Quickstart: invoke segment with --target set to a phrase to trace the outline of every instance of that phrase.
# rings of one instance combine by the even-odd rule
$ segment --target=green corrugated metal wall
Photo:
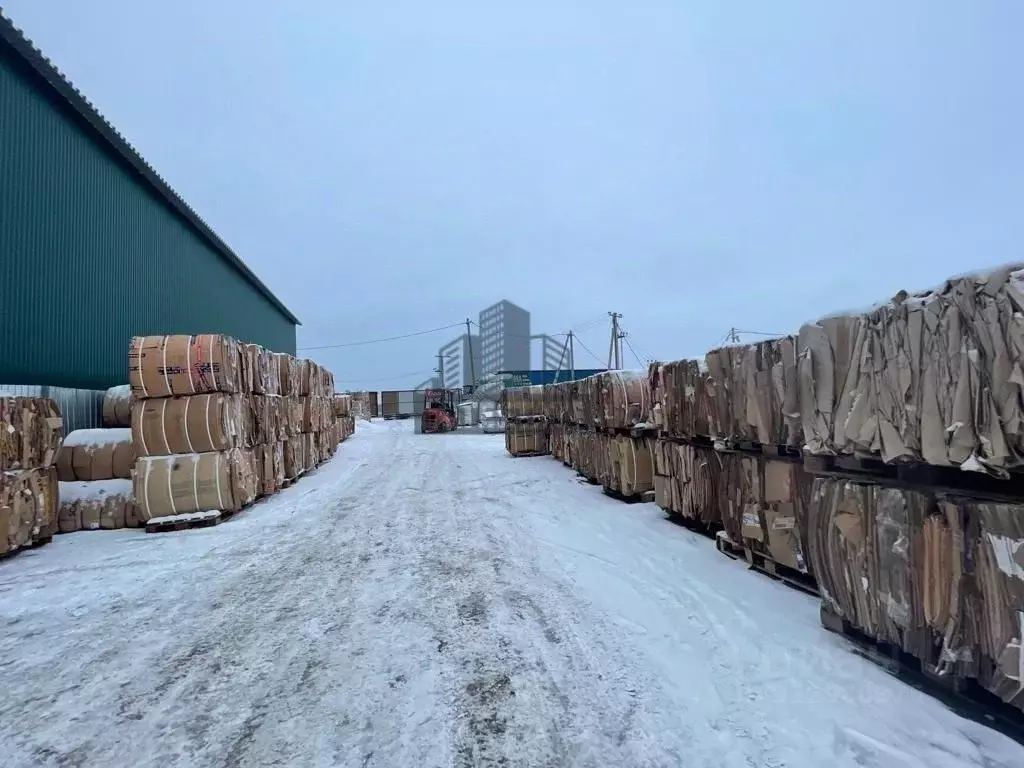
[[[127,349],[131,335],[220,332],[279,351],[295,354],[295,325],[130,170],[115,159],[60,107],[43,96],[30,69],[0,48],[0,384],[38,384],[98,389],[127,382]]]

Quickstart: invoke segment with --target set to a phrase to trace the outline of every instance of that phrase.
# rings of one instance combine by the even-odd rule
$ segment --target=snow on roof
[[[59,497],[62,502],[72,502],[82,500],[100,500],[106,497],[120,496],[126,498],[131,498],[133,493],[131,480],[125,479],[108,479],[104,480],[82,481],[63,481],[59,483]]]
[[[66,447],[86,446],[93,447],[107,446],[132,442],[131,429],[126,427],[119,428],[100,428],[75,430],[68,434],[63,443]]]

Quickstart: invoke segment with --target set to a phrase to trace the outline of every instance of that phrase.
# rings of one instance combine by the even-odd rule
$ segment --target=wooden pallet
[[[536,451],[532,452],[525,452],[513,454],[509,454],[511,458],[528,458],[535,457],[546,456],[550,455],[550,451]]]
[[[744,555],[751,569],[756,570],[782,582],[795,589],[816,597],[820,596],[816,581],[812,576],[790,567],[776,562],[769,556],[755,551],[748,547],[743,546]]]
[[[823,627],[851,642],[852,652],[870,661],[901,681],[937,699],[958,715],[994,729],[1024,745],[1024,713],[983,688],[975,680],[936,675],[928,665],[897,646],[870,637],[822,604],[820,611],[820,620]]]
[[[209,511],[174,516],[154,518],[147,522],[145,528],[147,533],[158,533],[216,526],[229,517],[218,511]]]
[[[624,494],[620,491],[603,486],[602,488],[605,495],[620,501],[631,504],[636,503],[646,503],[654,501],[654,491],[647,491],[642,493],[629,495]]]

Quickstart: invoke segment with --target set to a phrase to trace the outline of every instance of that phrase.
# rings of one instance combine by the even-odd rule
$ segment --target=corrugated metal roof
[[[240,258],[199,216],[144,159],[118,131],[102,116],[96,108],[5,14],[0,7],[0,43],[11,50],[31,67],[46,84],[54,96],[79,115],[98,140],[136,172],[143,182],[150,187],[207,242],[230,263],[286,317],[297,325],[302,324]]]

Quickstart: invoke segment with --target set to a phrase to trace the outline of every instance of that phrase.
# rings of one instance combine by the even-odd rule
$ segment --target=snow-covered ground
[[[413,435],[411,422],[363,424],[332,462],[299,484],[216,528],[150,535],[135,531],[77,533],[0,562],[0,758],[2,766],[603,766],[939,768],[1024,765],[1024,747],[952,713],[855,655],[844,641],[820,629],[815,600],[755,574],[718,554],[711,543],[669,523],[653,504],[627,506],[606,498],[550,458],[510,459],[499,435]]]

